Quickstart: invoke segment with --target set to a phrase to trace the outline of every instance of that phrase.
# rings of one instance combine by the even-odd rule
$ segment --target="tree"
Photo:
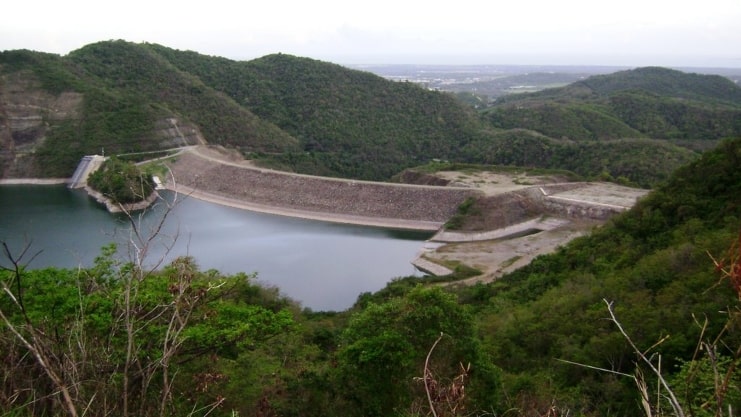
[[[265,338],[283,332],[291,326],[292,316],[288,311],[268,308],[245,301],[252,277],[245,274],[225,276],[215,271],[201,272],[191,257],[179,257],[161,269],[163,257],[150,266],[147,260],[150,244],[158,235],[166,216],[173,209],[172,204],[152,230],[143,230],[139,218],[126,211],[131,226],[129,259],[119,259],[115,245],[106,246],[92,267],[75,270],[55,269],[25,270],[30,245],[16,255],[4,244],[5,258],[0,271],[0,350],[3,356],[0,386],[0,411],[33,415],[105,416],[188,415],[207,414],[225,400],[217,393],[192,388],[207,380],[218,381],[219,371],[214,361],[200,361],[201,356],[237,350],[247,341],[258,343]]]
[[[138,202],[146,199],[152,195],[155,185],[151,176],[143,174],[135,164],[114,158],[111,158],[97,171],[91,174],[88,180],[88,184],[93,188],[117,204],[126,204]]]
[[[489,362],[485,361],[478,342],[472,316],[457,301],[454,296],[437,287],[426,288],[418,286],[402,297],[394,298],[381,304],[370,304],[362,311],[353,316],[342,337],[342,347],[338,354],[341,379],[345,398],[352,405],[349,412],[367,416],[385,416],[411,409],[415,399],[426,401],[423,386],[413,380],[422,375],[426,357],[429,349],[442,332],[446,335],[436,348],[434,366],[441,375],[458,375],[461,364],[471,363],[473,400],[480,406],[493,391],[495,374]]]

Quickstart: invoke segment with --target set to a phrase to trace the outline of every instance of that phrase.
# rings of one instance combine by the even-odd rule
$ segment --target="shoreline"
[[[230,198],[188,187],[178,185],[174,187],[170,184],[166,184],[164,188],[186,197],[192,197],[202,201],[229,207],[260,213],[333,223],[414,231],[436,232],[443,226],[444,222],[418,221],[388,218],[367,217],[303,210],[260,204],[234,198]]]
[[[53,185],[66,184],[69,182],[69,178],[8,178],[0,179],[0,185]]]
[[[130,213],[136,211],[144,210],[150,206],[158,197],[157,192],[152,192],[146,199],[133,203],[121,204],[115,203],[110,199],[87,185],[83,189],[87,192],[88,196],[92,198],[105,207],[109,213],[115,214],[118,213]]]
[[[254,212],[333,223],[414,231],[429,232],[436,232],[443,226],[444,222],[418,221],[388,218],[367,217],[293,209],[276,206],[270,206],[214,194],[179,185],[174,187],[170,184],[166,184],[165,189],[175,192],[183,196],[193,198],[215,204]],[[69,178],[12,178],[8,179],[0,179],[0,185],[60,185],[69,183]]]

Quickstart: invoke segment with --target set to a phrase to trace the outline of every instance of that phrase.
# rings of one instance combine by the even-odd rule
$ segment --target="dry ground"
[[[472,241],[429,244],[424,247],[421,257],[429,261],[441,264],[459,262],[482,271],[481,275],[468,279],[466,283],[489,282],[528,263],[537,256],[555,251],[559,247],[603,224],[604,220],[568,218],[549,218],[544,216],[535,220],[536,227],[531,227],[532,223],[525,224],[521,229],[526,235],[518,234],[488,239],[497,232],[488,231],[466,232],[478,239]],[[508,201],[497,197],[507,193],[537,186],[561,183],[564,179],[557,176],[529,176],[524,173],[461,172],[441,172],[437,175],[452,181],[457,185],[464,185],[480,189],[494,201]],[[609,183],[583,183],[570,187],[565,187],[564,191],[552,194],[560,198],[629,208],[648,191],[625,187]],[[518,218],[514,213],[506,214],[514,206],[506,207],[488,206],[483,217],[490,219],[488,229],[503,230],[501,221],[502,211],[514,221],[510,222],[522,224],[525,218]]]

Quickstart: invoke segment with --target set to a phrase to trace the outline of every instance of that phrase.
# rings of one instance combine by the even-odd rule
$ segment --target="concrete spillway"
[[[82,158],[68,184],[68,188],[82,188],[87,184],[87,180],[90,174],[96,171],[103,163],[108,158],[98,155],[87,155]]]

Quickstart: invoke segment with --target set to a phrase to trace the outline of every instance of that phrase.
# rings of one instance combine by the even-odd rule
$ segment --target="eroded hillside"
[[[39,81],[29,73],[17,72],[0,77],[0,149],[2,157],[0,177],[34,177],[36,172],[32,155],[44,142],[50,129],[60,122],[80,119],[82,112],[82,94],[71,91],[53,94],[42,89]]]

